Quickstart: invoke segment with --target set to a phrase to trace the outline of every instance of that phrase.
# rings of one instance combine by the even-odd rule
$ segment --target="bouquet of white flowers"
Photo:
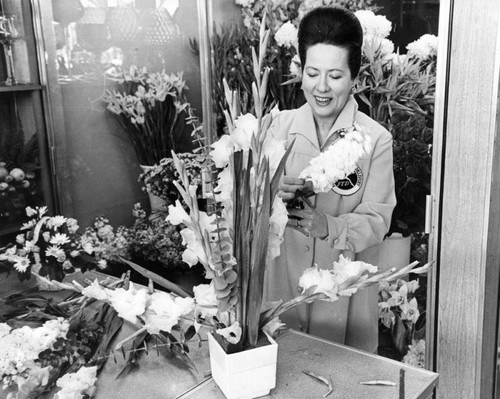
[[[86,236],[78,233],[79,228],[77,219],[65,217],[61,215],[47,216],[47,206],[33,208],[27,206],[26,213],[31,219],[22,226],[21,233],[16,236],[16,242],[0,250],[0,262],[10,263],[18,273],[19,279],[22,281],[30,278],[33,273],[47,277],[51,280],[61,281],[66,274],[71,273],[78,269],[84,271],[97,268],[104,269],[107,261],[98,257],[96,248]]]

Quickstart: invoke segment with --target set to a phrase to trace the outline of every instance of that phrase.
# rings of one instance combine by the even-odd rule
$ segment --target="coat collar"
[[[290,128],[290,135],[302,135],[316,147],[320,150],[320,147],[317,136],[313,114],[310,106],[306,103],[297,110]],[[357,103],[353,96],[351,95],[334,123],[322,148],[329,146],[333,140],[337,138],[338,134],[336,133],[339,129],[352,127],[355,115],[358,109]]]

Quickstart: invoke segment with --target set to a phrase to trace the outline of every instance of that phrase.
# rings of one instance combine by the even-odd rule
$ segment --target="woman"
[[[327,269],[342,255],[377,265],[377,244],[382,241],[389,228],[392,211],[395,205],[391,134],[371,118],[360,112],[351,91],[360,68],[363,33],[361,26],[354,14],[340,7],[322,7],[313,10],[301,20],[298,36],[299,55],[302,66],[302,87],[307,103],[297,110],[283,111],[272,124],[273,134],[286,139],[293,146],[280,187],[279,195],[291,206],[298,190],[305,192],[310,191],[310,184],[297,176],[308,166],[310,160],[328,148],[356,123],[364,128],[370,139],[371,151],[358,160],[356,171],[349,178],[336,184],[331,191],[310,197],[313,207],[307,206],[303,209],[289,208],[291,218],[285,232],[282,254],[268,270],[266,289],[269,300],[289,299],[297,295],[298,280],[304,269],[315,265]],[[288,326],[331,340],[375,352],[378,344],[377,323],[377,288],[360,291],[350,298],[343,298],[333,303],[321,301],[294,309],[281,318]]]

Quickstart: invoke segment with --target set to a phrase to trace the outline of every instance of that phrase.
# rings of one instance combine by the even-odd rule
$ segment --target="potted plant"
[[[174,204],[176,200],[181,199],[173,182],[177,180],[179,177],[172,158],[168,157],[162,159],[157,163],[151,167],[144,170],[139,176],[139,181],[143,183],[143,190],[147,192],[150,197],[151,209],[151,213],[153,217],[159,212],[166,211],[168,205]],[[187,171],[193,184],[200,190],[202,186],[202,173],[203,155],[192,153],[179,153],[177,156],[185,162]],[[202,193],[199,193],[200,198]],[[154,198],[158,199],[156,202]]]

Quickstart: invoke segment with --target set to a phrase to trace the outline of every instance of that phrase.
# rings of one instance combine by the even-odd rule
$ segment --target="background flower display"
[[[167,206],[175,203],[176,200],[181,199],[177,190],[173,182],[178,180],[179,176],[172,158],[168,157],[160,160],[161,161],[139,175],[139,181],[144,184],[143,190],[161,198]],[[190,179],[193,184],[200,188],[202,184],[202,166],[204,162],[201,155],[192,153],[180,153],[176,155],[185,162],[187,172]]]
[[[385,328],[389,330],[392,337],[393,343],[399,354],[400,359],[407,354],[410,349],[410,345],[416,341],[422,340],[424,336],[425,318],[425,309],[421,304],[423,299],[418,280],[398,280],[394,283],[383,282],[379,285],[379,321]]]
[[[180,270],[185,270],[189,266],[182,259],[183,245],[179,227],[173,225],[165,220],[165,216],[149,219],[144,211],[139,204],[135,204],[133,211],[135,221],[133,225],[123,230],[123,234],[126,238],[128,244],[127,249],[128,259],[131,259],[153,271],[162,274],[166,271],[175,269]]]
[[[363,59],[355,93],[361,105],[371,117],[387,128],[393,135],[394,170],[397,205],[393,213],[389,234],[399,232],[406,236],[412,233],[424,231],[426,195],[430,194],[430,183],[432,160],[431,155],[432,146],[437,47],[437,37],[427,34],[407,46],[408,54],[400,55],[394,51],[394,45],[387,37],[391,30],[391,24],[385,17],[369,11],[356,11],[364,30]]]
[[[144,68],[139,68],[133,64],[128,71],[122,71],[109,77],[118,82],[119,88],[107,91],[104,97],[107,110],[115,115],[124,131],[125,136],[133,146],[140,164],[149,166],[159,163],[163,158],[171,156],[171,151],[184,152],[191,150],[190,130],[188,126],[188,120],[193,113],[185,97],[186,84],[181,73],[167,75],[166,71],[158,72],[149,72]]]
[[[106,262],[95,257],[95,249],[91,242],[78,233],[79,228],[77,220],[58,215],[52,217],[46,215],[48,207],[36,207],[35,209],[28,207],[25,214],[32,219],[22,225],[21,233],[16,236],[16,242],[2,249],[0,253],[0,262],[10,264],[16,270],[21,281],[30,279],[32,273],[47,277],[51,280],[61,281],[67,273],[71,273],[78,269],[83,271],[98,268],[105,268]]]
[[[24,210],[26,206],[36,206],[42,201],[37,182],[40,168],[39,161],[39,153],[38,138],[37,134],[32,135],[27,141],[19,116],[16,112],[16,120],[9,120],[8,116],[0,112],[0,222],[6,223],[22,221],[26,216]]]

